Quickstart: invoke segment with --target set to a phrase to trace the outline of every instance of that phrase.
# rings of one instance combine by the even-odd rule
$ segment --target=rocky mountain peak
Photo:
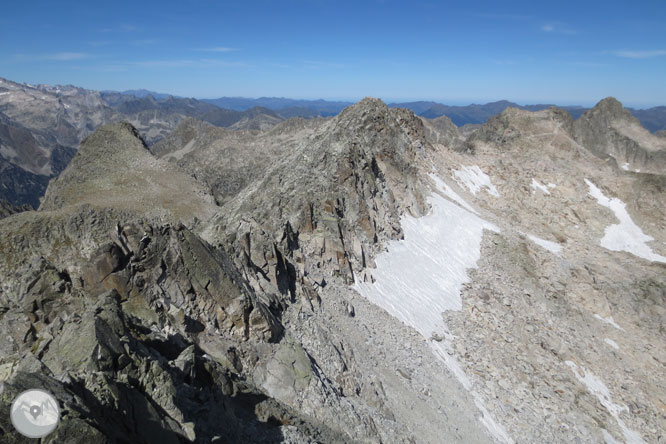
[[[499,146],[517,146],[515,142],[524,137],[529,137],[536,133],[543,134],[552,133],[570,137],[573,132],[573,119],[567,112],[557,107],[553,107],[539,111],[533,112],[513,107],[508,107],[501,113],[492,117],[477,131],[471,135],[466,145],[471,147],[477,141],[495,144]],[[526,145],[534,145],[529,143]]]
[[[609,97],[599,102],[594,108],[585,112],[574,124],[574,130],[577,141],[602,158],[612,158],[620,168],[640,172],[649,172],[663,175],[666,171],[666,142],[645,129],[638,120],[613,97]]]
[[[291,119],[267,131],[222,129],[188,119],[164,141],[147,149],[133,125],[121,123],[104,126],[86,139],[65,171],[51,182],[40,210],[1,216],[16,209],[0,204],[0,337],[0,407],[8,411],[12,398],[28,388],[43,387],[56,395],[64,414],[51,442],[77,442],[384,443],[407,444],[442,442],[486,443],[657,442],[664,425],[663,349],[665,324],[666,180],[663,176],[618,171],[611,159],[624,154],[654,166],[661,146],[644,129],[620,117],[606,124],[592,115],[575,123],[556,107],[535,112],[510,108],[473,133],[476,150],[456,150],[456,141],[469,142],[448,118],[425,120],[405,109],[389,108],[380,100],[367,98],[331,119]],[[0,436],[19,442],[7,415],[0,415]],[[612,101],[599,106],[602,115],[622,115]],[[604,143],[616,151],[591,153]]]
[[[206,189],[181,170],[162,160],[156,158],[150,153],[137,130],[130,123],[121,122],[103,126],[84,140],[76,154],[66,169],[56,178],[50,182],[39,210],[54,210],[66,206],[86,203],[96,207],[114,207],[138,213],[146,213],[156,211],[168,219],[183,220],[191,220],[198,211],[209,213],[214,205],[212,197]]]
[[[388,113],[389,109],[387,105],[380,99],[369,97],[367,97],[359,102],[344,109],[336,118],[341,122],[347,122],[364,121],[368,122],[374,119],[380,118]]]
[[[126,150],[134,150],[147,151],[147,147],[140,134],[136,128],[131,124],[127,122],[119,122],[105,125],[101,127],[83,141],[79,149],[79,153],[83,156],[87,155],[90,150],[97,156],[102,155],[122,156]]]
[[[619,120],[626,120],[630,122],[640,124],[636,118],[632,116],[630,112],[623,107],[622,103],[613,97],[608,97],[598,102],[592,109],[585,112],[580,118],[584,120],[595,120],[602,125],[604,124],[609,125],[614,121]]]

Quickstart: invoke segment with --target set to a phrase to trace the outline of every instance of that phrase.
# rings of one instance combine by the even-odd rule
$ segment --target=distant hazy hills
[[[307,118],[319,116],[326,117],[336,115],[343,109],[353,104],[354,102],[318,100],[299,100],[286,98],[268,97],[262,97],[254,99],[242,97],[223,97],[215,99],[203,99],[199,101],[229,110],[245,111],[255,107],[260,107],[271,110],[281,117],[287,119],[293,117],[303,117]],[[500,113],[509,107],[532,111],[544,110],[557,105],[549,104],[521,105],[506,100],[482,104],[474,104],[463,106],[451,106],[432,101],[422,101],[391,103],[387,106],[394,108],[405,108],[409,109],[421,117],[432,118],[447,116],[458,126],[469,124],[483,124],[491,117]],[[641,123],[644,127],[652,132],[666,130],[666,106],[660,106],[647,109],[639,109],[627,108]],[[150,95],[156,99],[167,99],[170,95],[144,90],[131,90],[116,94],[142,98]],[[564,109],[575,119],[581,116],[588,108],[576,105],[558,107]]]
[[[435,118],[445,115],[448,117],[458,126],[469,124],[481,124],[486,122],[489,118],[502,112],[507,108],[512,107],[532,111],[537,111],[549,108],[556,105],[548,104],[526,105],[520,105],[509,101],[504,100],[483,104],[474,104],[463,106],[450,106],[435,102],[424,101],[403,103],[396,103],[388,105],[391,107],[406,107],[422,117],[431,118]],[[580,106],[559,106],[571,114],[573,118],[578,118],[587,109]]]

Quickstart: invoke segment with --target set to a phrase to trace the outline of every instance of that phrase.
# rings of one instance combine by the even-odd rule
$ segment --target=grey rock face
[[[54,443],[78,432],[81,440],[98,436],[111,442],[197,441],[208,442],[216,436],[231,442],[274,442],[282,440],[283,434],[277,423],[293,425],[292,435],[301,437],[298,442],[308,442],[307,435],[320,436],[325,428],[312,426],[278,402],[271,400],[247,380],[242,369],[269,358],[251,351],[258,345],[279,341],[283,330],[274,308],[264,305],[222,252],[217,252],[184,227],[160,227],[132,223],[117,227],[83,264],[68,263],[73,272],[59,270],[44,258],[37,258],[17,273],[16,286],[2,293],[2,328],[10,341],[3,344],[3,406],[32,381],[42,387],[50,387],[62,403],[61,410],[77,412],[65,416],[56,434],[49,437]],[[274,361],[272,370],[289,378],[290,372],[280,365],[292,366],[288,357]]]
[[[638,120],[622,107],[621,103],[611,97],[601,101],[592,109],[584,113],[575,123],[574,128],[576,140],[596,154],[603,157],[610,156],[616,160],[619,166],[625,165],[633,170],[658,174],[664,174],[666,170],[666,142],[643,128]]]
[[[321,287],[333,276],[341,277],[350,284],[369,264],[373,249],[378,249],[383,241],[401,236],[399,218],[402,213],[422,214],[425,210],[424,189],[416,173],[416,164],[426,148],[424,129],[421,121],[408,111],[388,108],[376,99],[365,99],[357,105],[344,110],[338,117],[324,124],[290,154],[281,159],[260,178],[229,202],[203,231],[214,242],[230,242],[236,249],[239,261],[258,285],[292,298],[315,287]]]
[[[446,116],[441,116],[433,119],[423,119],[426,130],[426,137],[432,144],[440,144],[453,149],[464,150],[463,144],[465,138],[461,133],[456,125]]]

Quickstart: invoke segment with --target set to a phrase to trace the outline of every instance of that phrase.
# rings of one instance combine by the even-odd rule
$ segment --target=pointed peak
[[[607,97],[600,101],[591,109],[585,112],[581,117],[581,119],[600,119],[608,124],[612,121],[619,120],[625,120],[638,123],[638,120],[633,117],[630,112],[623,107],[622,103],[613,97]]]
[[[121,151],[135,150],[142,151],[148,151],[147,146],[139,132],[133,125],[127,122],[122,121],[105,125],[97,129],[82,142],[79,149],[79,155],[85,155],[90,154],[96,157],[103,153],[113,156],[119,155]]]
[[[593,109],[612,110],[622,110],[623,106],[621,102],[619,102],[616,98],[612,97],[606,97],[600,101],[595,105]]]
[[[357,103],[358,106],[375,106],[386,107],[386,104],[380,99],[368,96],[367,96]]]

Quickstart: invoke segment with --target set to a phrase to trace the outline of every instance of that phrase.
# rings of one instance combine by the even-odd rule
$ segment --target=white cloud
[[[555,29],[553,25],[543,25],[541,29],[546,32],[551,32]]]
[[[650,58],[655,57],[666,56],[666,50],[619,50],[615,51],[610,52],[618,57],[638,59]]]

